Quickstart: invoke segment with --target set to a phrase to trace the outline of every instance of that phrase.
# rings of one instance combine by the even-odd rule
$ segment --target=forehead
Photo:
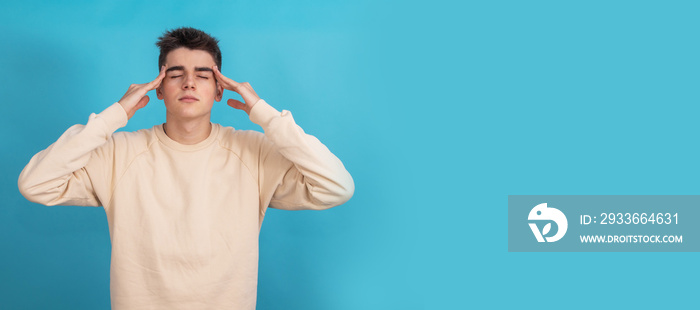
[[[187,70],[187,68],[198,67],[210,67],[215,65],[214,59],[208,52],[201,50],[194,50],[183,47],[180,47],[169,52],[166,57],[166,65],[170,67],[175,66],[184,66]]]

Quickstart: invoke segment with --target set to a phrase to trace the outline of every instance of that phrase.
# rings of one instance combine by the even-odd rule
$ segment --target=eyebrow
[[[166,73],[170,71],[176,71],[174,70],[184,71],[184,66],[175,66],[171,67],[170,66],[167,70],[166,68]],[[194,71],[208,71],[213,73],[213,71],[211,68],[205,67],[195,67]]]

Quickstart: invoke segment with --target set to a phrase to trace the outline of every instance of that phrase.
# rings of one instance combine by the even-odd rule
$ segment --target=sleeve
[[[112,105],[99,114],[92,113],[86,125],[78,124],[70,127],[60,136],[58,140],[34,156],[20,174],[18,184],[21,194],[30,201],[50,206],[56,205],[99,206],[106,202],[99,199],[98,191],[104,193],[108,192],[107,175],[111,169],[108,164],[113,156],[113,152],[109,150],[110,146],[107,142],[113,133],[119,128],[125,126],[128,120],[127,114],[118,102]],[[106,195],[101,195],[105,200],[110,198]]]
[[[264,128],[265,138],[260,151],[259,172],[261,192],[262,197],[271,196],[269,206],[273,208],[291,210],[302,210],[307,209],[318,210],[325,209],[340,205],[348,201],[354,193],[354,182],[351,176],[342,163],[329,149],[313,136],[305,133],[294,121],[291,112],[284,109],[281,113],[261,99],[253,107],[250,113],[250,120]]]

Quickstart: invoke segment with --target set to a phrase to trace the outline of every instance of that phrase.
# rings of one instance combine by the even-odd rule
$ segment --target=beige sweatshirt
[[[162,125],[134,132],[114,132],[127,124],[127,116],[120,104],[115,103],[99,114],[91,114],[87,125],[73,125],[53,144],[33,157],[19,176],[19,190],[28,200],[46,205],[103,206],[107,216],[112,247],[110,282],[112,309],[254,309],[256,304],[259,232],[267,207],[290,210],[311,209],[325,209],[345,203],[354,194],[354,182],[342,163],[318,139],[305,133],[295,122],[290,111],[279,112],[261,99],[250,112],[250,120],[261,126],[265,133],[247,130],[238,130],[213,123],[211,134],[206,140],[194,145],[184,145],[172,140],[164,133]]]

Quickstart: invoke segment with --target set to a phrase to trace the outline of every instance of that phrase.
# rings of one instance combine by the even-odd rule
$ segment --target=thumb
[[[148,96],[144,96],[138,101],[136,105],[127,111],[127,118],[130,119],[131,119],[137,110],[143,108],[148,103],[149,99],[149,97]]]
[[[236,109],[243,110],[245,111],[246,109],[246,105],[242,102],[238,100],[232,99],[228,99],[227,102],[228,105]]]
[[[134,108],[134,112],[135,111],[142,108],[146,106],[150,99],[149,96],[145,96],[143,97],[142,97]]]

